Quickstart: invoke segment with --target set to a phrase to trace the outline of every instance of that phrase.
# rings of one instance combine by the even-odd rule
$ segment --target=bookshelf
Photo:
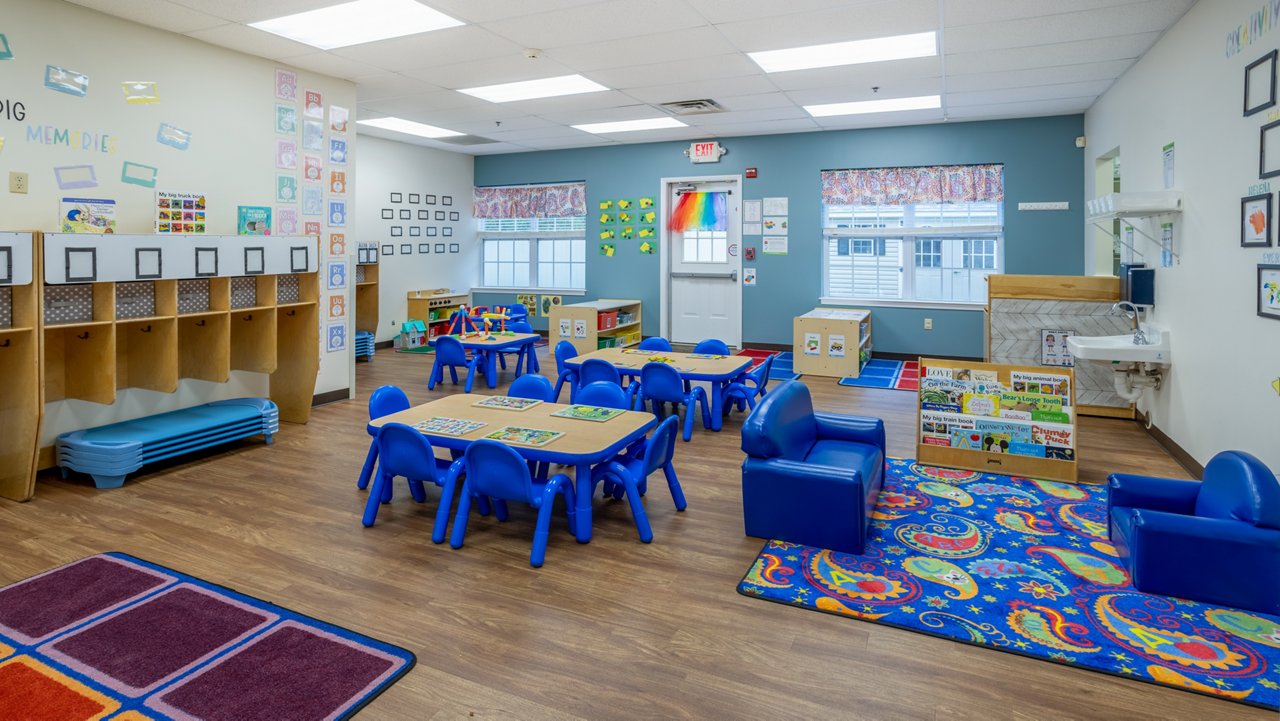
[[[448,322],[452,314],[463,307],[471,305],[471,293],[452,293],[441,290],[418,290],[407,292],[407,320],[422,320],[428,327],[428,339],[448,332]]]

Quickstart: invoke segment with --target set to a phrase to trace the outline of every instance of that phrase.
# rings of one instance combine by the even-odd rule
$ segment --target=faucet
[[[1132,319],[1133,341],[1135,345],[1146,345],[1148,342],[1144,332],[1140,325],[1140,308],[1136,305],[1128,301],[1120,301],[1113,306],[1112,313],[1118,313],[1123,312],[1126,317]]]

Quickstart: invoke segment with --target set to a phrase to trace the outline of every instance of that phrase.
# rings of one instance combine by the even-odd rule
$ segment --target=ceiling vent
[[[698,115],[724,112],[724,107],[712,99],[698,99],[663,103],[659,106],[676,116]]]
[[[462,146],[469,146],[496,143],[501,141],[473,135],[460,135],[433,139],[439,142]]]

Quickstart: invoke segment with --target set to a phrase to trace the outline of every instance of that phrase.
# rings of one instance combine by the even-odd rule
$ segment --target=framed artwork
[[[437,210],[434,214],[434,219],[437,221],[446,221],[446,212],[442,210]]]
[[[453,244],[449,244],[449,253],[460,253],[460,245],[455,243]]]
[[[395,214],[393,209],[387,208],[383,208],[381,211],[381,219],[394,219]]]
[[[426,226],[426,231],[425,235],[428,237],[433,237],[437,236],[437,226]]]
[[[460,221],[460,213],[457,211],[449,211],[449,221]]]
[[[445,244],[441,243],[436,243],[434,251],[436,253],[442,254],[446,252],[445,248],[446,248]]]
[[[408,197],[409,198],[408,202],[411,204],[418,204],[420,201],[420,195],[415,193],[410,193]]]
[[[1268,178],[1280,175],[1280,119],[1263,126],[1260,131],[1260,178]]]
[[[410,220],[412,217],[412,210],[408,209],[401,209],[398,217],[402,220]]]
[[[400,255],[408,255],[412,254],[412,244],[400,244]]]
[[[1277,77],[1277,49],[1272,51],[1245,67],[1244,84],[1244,99],[1243,116],[1249,116],[1276,105]]]
[[[441,199],[441,204],[445,206],[453,206],[453,200],[452,196],[444,195]]]
[[[430,220],[430,211],[425,209],[420,209],[417,213],[417,220]]]
[[[390,192],[390,203],[402,203],[402,194],[397,192]]]
[[[421,226],[409,226],[409,236],[421,236]]]
[[[394,245],[388,244],[383,244],[381,247],[381,256],[392,256],[395,254],[394,249]]]
[[[426,205],[435,205],[437,202],[437,196],[432,194],[426,194],[424,197],[424,201]]]
[[[390,234],[393,237],[398,237],[403,236],[403,226],[392,226]]]
[[[1272,231],[1272,197],[1270,193],[1241,198],[1241,230],[1240,243],[1241,247],[1270,247]]]
[[[1280,265],[1272,264],[1258,264],[1257,269],[1257,316],[1280,320]]]
[[[451,237],[453,234],[453,228],[450,226],[444,226],[442,229],[442,235],[445,237]]]
[[[430,254],[430,244],[426,243],[420,243],[418,246],[418,252],[421,254]]]

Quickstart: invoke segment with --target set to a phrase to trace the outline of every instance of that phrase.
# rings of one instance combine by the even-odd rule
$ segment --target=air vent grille
[[[697,115],[724,112],[724,107],[712,99],[696,99],[663,103],[659,106],[676,116],[687,115]]]
[[[479,136],[471,135],[460,135],[456,136],[435,139],[439,142],[463,146],[469,146],[495,143],[499,141]]]

